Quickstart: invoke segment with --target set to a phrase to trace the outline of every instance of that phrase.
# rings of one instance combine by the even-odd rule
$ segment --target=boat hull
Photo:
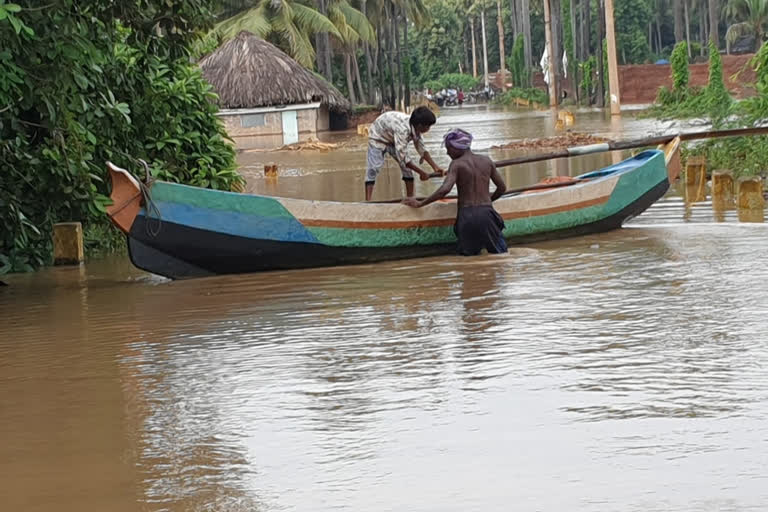
[[[413,209],[400,204],[345,203],[256,196],[209,190],[161,182],[151,187],[150,204],[139,210],[128,231],[130,257],[135,266],[150,272],[176,279],[214,275],[354,264],[450,254],[456,251],[456,240],[453,231],[457,205],[452,201],[437,203],[421,209]],[[596,233],[618,228],[628,219],[641,213],[666,193],[669,185],[664,152],[648,151],[614,166],[582,176],[585,180],[576,185],[501,198],[493,204],[505,221],[504,235],[510,245]]]

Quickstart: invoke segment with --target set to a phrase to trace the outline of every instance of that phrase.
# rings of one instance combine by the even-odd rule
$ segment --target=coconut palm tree
[[[341,51],[344,56],[349,99],[353,103],[357,103],[353,83],[357,82],[357,92],[361,101],[364,97],[357,59],[357,48],[361,42],[376,44],[376,35],[375,30],[366,16],[359,10],[355,8],[346,0],[330,0],[327,5],[328,11],[328,17],[337,29],[338,35],[332,36],[336,45]]]
[[[737,22],[728,27],[725,37],[726,41],[728,47],[741,37],[747,35],[753,35],[758,46],[762,43],[766,33],[766,27],[768,24],[768,0],[731,0],[726,4],[725,11],[726,17],[731,21]]]
[[[310,38],[314,34],[324,32],[341,38],[339,31],[331,20],[314,9],[293,0],[225,0],[223,4],[223,20],[216,25],[215,32],[224,39],[229,39],[235,36],[241,31],[245,30],[276,43],[285,50],[293,58],[307,68],[312,68],[315,57],[315,51]]]

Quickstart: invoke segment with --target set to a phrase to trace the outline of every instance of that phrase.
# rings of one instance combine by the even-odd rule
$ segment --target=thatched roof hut
[[[202,59],[199,64],[207,81],[212,84],[219,97],[218,104],[222,109],[236,109],[318,102],[335,111],[347,111],[351,107],[346,98],[328,82],[312,73],[276,47],[249,32],[243,31],[238,36],[224,44],[214,52]]]

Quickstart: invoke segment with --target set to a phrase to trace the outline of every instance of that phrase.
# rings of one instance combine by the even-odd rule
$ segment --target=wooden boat
[[[418,210],[398,203],[365,203],[318,201],[254,195],[205,189],[159,181],[145,187],[127,171],[108,163],[112,184],[113,205],[107,209],[113,223],[127,234],[130,257],[134,265],[147,271],[174,279],[221,274],[340,265],[455,253],[456,240],[453,230],[457,207],[455,201],[437,202]],[[660,149],[644,151],[617,164],[576,177],[574,184],[505,195],[493,204],[505,221],[504,235],[510,244],[596,233],[618,228],[629,219],[639,214],[664,195],[679,171],[677,152],[678,139]]]

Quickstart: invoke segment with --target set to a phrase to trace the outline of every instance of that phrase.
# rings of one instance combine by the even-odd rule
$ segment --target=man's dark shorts
[[[479,254],[484,248],[490,253],[503,253],[508,251],[507,246],[502,234],[504,226],[504,221],[491,205],[484,205],[480,206],[459,207],[454,230],[458,240],[458,246],[459,254],[468,256]]]

